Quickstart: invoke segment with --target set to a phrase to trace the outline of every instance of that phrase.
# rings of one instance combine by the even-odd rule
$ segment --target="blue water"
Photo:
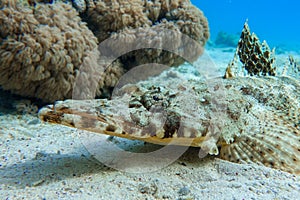
[[[266,40],[270,46],[275,47],[275,46],[288,47],[294,50],[300,50],[300,0],[191,0],[191,2],[202,10],[208,19],[211,32],[211,40],[214,40],[219,31],[224,31],[231,34],[236,34],[237,32],[241,32],[244,23],[248,18],[248,23],[252,32],[254,32],[259,36],[260,40]]]

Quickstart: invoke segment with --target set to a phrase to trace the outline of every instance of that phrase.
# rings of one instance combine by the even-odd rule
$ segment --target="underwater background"
[[[191,0],[208,18],[211,34],[203,55],[191,65],[175,53],[194,54],[198,57],[202,51],[197,51],[198,42],[193,48],[177,33],[181,26],[175,28],[173,18],[164,25],[175,29],[177,34],[171,35],[160,29],[138,29],[141,33],[136,38],[136,27],[141,27],[148,18],[142,16],[140,11],[145,11],[144,0],[94,0],[108,3],[99,4],[99,12],[81,15],[86,20],[84,24],[77,11],[64,2],[72,2],[77,5],[88,0],[57,0],[53,3],[49,0],[0,0],[0,199],[80,199],[122,199],[126,200],[143,199],[220,199],[224,200],[241,199],[283,199],[300,200],[300,155],[292,152],[300,151],[298,118],[300,101],[300,75],[299,0],[286,1],[254,0]],[[254,149],[264,149],[259,154],[268,155],[266,166],[249,163],[235,164],[228,153],[225,160],[206,155],[205,148],[190,148],[171,164],[159,169],[161,158],[153,154],[160,146],[140,141],[132,141],[111,136],[104,142],[91,133],[65,126],[60,118],[70,121],[73,125],[79,121],[87,128],[93,128],[98,119],[104,127],[106,117],[108,118],[105,133],[119,130],[125,126],[127,130],[134,133],[140,123],[145,124],[153,117],[157,124],[150,122],[148,127],[158,129],[157,125],[163,125],[159,132],[169,134],[171,130],[181,134],[185,130],[196,136],[197,129],[207,131],[204,146],[214,145],[219,136],[214,131],[242,135],[233,146],[227,145],[227,150],[238,149],[232,158],[237,162],[237,156],[249,156],[258,154]],[[266,39],[271,48],[276,46],[276,67],[289,67],[291,72],[298,73],[297,79],[286,77],[238,77],[231,79],[220,79],[233,70],[225,70],[234,57],[235,48],[247,18],[252,33],[256,33],[261,41]],[[190,6],[185,12],[187,17],[177,25],[187,26],[187,34],[203,45],[207,40],[206,20]],[[99,86],[98,90],[107,94],[107,99],[99,104],[90,100],[81,106],[77,104],[79,111],[68,108],[73,101],[55,101],[76,98],[76,91],[90,99],[94,86]],[[110,2],[120,2],[132,13],[128,27],[119,21],[122,11],[117,3],[111,6]],[[99,42],[116,36],[119,28],[121,41],[114,41],[107,45],[99,59]],[[156,161],[144,163],[132,162],[131,158],[137,157],[148,151]],[[143,85],[150,86],[148,91],[132,84],[122,90],[117,91],[126,83],[134,83],[153,75]],[[105,143],[133,153],[142,153],[119,158],[122,154],[112,148],[102,148]],[[280,166],[291,165],[297,174],[290,174],[290,166],[281,171],[269,167],[280,162]],[[148,51],[135,50],[136,41],[141,49],[153,43],[159,45],[157,51],[153,48]],[[160,2],[168,8],[167,0],[149,0],[147,10],[152,8],[151,2]],[[166,44],[171,44],[174,56],[161,50]],[[117,95],[123,94],[126,98],[124,111]],[[162,148],[159,152],[168,163],[171,159]],[[242,139],[253,138],[255,134],[261,136],[254,142],[247,142]],[[113,60],[109,54],[124,55]],[[47,123],[45,119],[57,119],[54,124]],[[50,115],[52,111],[57,113],[59,105],[63,113]],[[108,167],[117,163],[124,169]],[[268,63],[274,57],[262,56]],[[50,113],[40,112],[43,108],[50,108]],[[168,67],[180,62],[185,63],[177,67]],[[110,99],[118,106],[109,106]],[[191,21],[202,22],[196,27]],[[271,148],[275,144],[280,153]],[[129,46],[135,51],[124,51]],[[112,89],[114,97],[108,98]],[[225,146],[224,140],[218,144]],[[98,73],[106,75],[103,79]],[[88,82],[101,79],[92,84]],[[37,1],[42,3],[34,7]],[[132,9],[134,3],[138,9]],[[132,100],[126,104],[131,95]],[[125,119],[123,113],[129,114]],[[159,15],[155,16],[160,23]],[[92,108],[98,110],[94,114]],[[73,122],[71,114],[75,114]],[[208,136],[213,136],[211,141]]]
[[[299,12],[300,4],[299,0],[274,1],[272,0],[197,0],[191,0],[191,2],[202,10],[208,19],[211,33],[210,41],[214,41],[220,32],[239,36],[243,27],[244,22],[248,19],[248,23],[251,28],[251,30],[257,34],[261,41],[266,40],[271,48],[275,47],[283,50],[291,50],[300,52],[300,10]]]

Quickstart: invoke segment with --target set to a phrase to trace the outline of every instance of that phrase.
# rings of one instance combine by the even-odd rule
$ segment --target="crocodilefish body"
[[[182,79],[173,72],[167,70],[157,77],[134,84],[127,84],[117,91],[112,99],[74,100],[57,101],[54,105],[47,105],[39,111],[39,116],[42,121],[69,126],[97,133],[131,139],[135,139],[162,145],[179,145],[200,147],[209,154],[214,155],[226,160],[238,163],[256,163],[295,174],[300,174],[300,83],[296,78],[288,76],[267,76],[259,77],[255,76],[235,77],[228,79],[219,78],[209,79]]]

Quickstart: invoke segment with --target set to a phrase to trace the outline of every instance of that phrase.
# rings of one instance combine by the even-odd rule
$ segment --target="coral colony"
[[[81,94],[74,94],[79,98],[86,98],[90,96],[109,96],[112,89],[122,75],[132,67],[146,63],[159,63],[171,66],[177,66],[183,63],[184,59],[174,53],[155,49],[132,49],[128,52],[122,48],[127,48],[138,42],[144,44],[150,41],[158,45],[164,42],[165,38],[172,39],[172,48],[179,51],[185,44],[179,33],[184,34],[195,40],[195,45],[190,47],[194,60],[199,57],[209,36],[208,22],[202,12],[188,1],[184,0],[175,0],[171,2],[163,0],[154,2],[137,0],[101,1],[87,1],[88,5],[83,0],[69,1],[56,1],[30,0],[26,1],[16,0],[1,0],[0,6],[0,86],[4,89],[23,96],[38,98],[46,102],[71,98],[75,80],[79,83],[84,83],[88,87],[82,88]],[[115,54],[119,55],[113,62],[105,55]],[[105,45],[104,51],[100,52],[97,45]],[[164,34],[163,30],[173,31],[172,35]]]
[[[238,45],[234,57],[234,59],[230,62],[226,71],[225,78],[229,78],[238,73],[243,72],[250,75],[258,75],[267,76],[265,75],[275,76],[276,72],[276,68],[274,64],[275,60],[274,53],[275,55],[275,48],[271,51],[266,41],[260,42],[258,37],[253,33],[251,34],[249,26],[247,20],[244,25]],[[237,59],[237,55],[242,65],[242,69],[238,72]]]

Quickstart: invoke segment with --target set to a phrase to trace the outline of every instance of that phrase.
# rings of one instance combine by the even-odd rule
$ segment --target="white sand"
[[[262,166],[243,164],[235,164],[211,157],[199,158],[199,148],[190,148],[178,160],[166,167],[150,173],[132,173],[122,172],[108,167],[100,163],[89,154],[78,135],[78,131],[62,126],[41,123],[38,119],[36,114],[17,114],[15,108],[5,109],[5,106],[15,102],[14,98],[8,99],[7,95],[2,92],[0,96],[0,157],[0,199],[135,199],[257,199],[300,199],[300,177]],[[208,51],[211,57],[218,67],[224,69],[233,55],[232,51],[228,53],[216,49]],[[155,145],[137,143],[145,148],[155,148]]]

